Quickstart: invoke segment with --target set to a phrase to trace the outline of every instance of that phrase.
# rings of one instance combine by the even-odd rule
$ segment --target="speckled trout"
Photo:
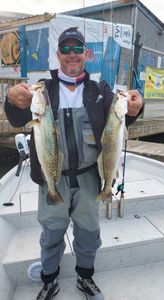
[[[123,145],[123,141],[124,133],[127,132],[125,128],[125,115],[127,112],[127,107],[128,93],[122,94],[116,91],[111,108],[108,114],[106,124],[101,138],[102,150],[98,158],[98,167],[100,176],[104,183],[103,189],[97,198],[97,201],[105,201],[112,202],[112,186],[113,180],[116,176],[118,169]]]
[[[33,95],[30,109],[31,109],[33,121],[29,122],[31,127],[32,125],[34,132],[34,136],[37,155],[46,181],[48,186],[48,195],[47,199],[48,203],[55,204],[63,203],[64,202],[56,187],[61,175],[61,171],[63,156],[59,148],[58,133],[57,128],[56,128],[52,111],[49,97],[48,92],[45,85],[43,81],[41,81],[31,86],[30,89]]]

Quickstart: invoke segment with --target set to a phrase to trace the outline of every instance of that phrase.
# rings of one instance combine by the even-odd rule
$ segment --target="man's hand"
[[[30,85],[26,83],[21,83],[14,86],[9,89],[7,94],[9,102],[14,105],[22,109],[24,109],[30,106],[32,99],[32,94],[29,89]]]
[[[128,97],[128,110],[127,115],[132,116],[136,116],[139,112],[142,107],[143,103],[142,98],[138,91],[136,90],[131,90],[129,91],[128,92],[128,93],[130,97]]]

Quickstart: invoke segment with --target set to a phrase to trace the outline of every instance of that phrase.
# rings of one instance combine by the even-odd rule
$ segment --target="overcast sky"
[[[110,2],[110,0],[57,0],[0,0],[0,10],[7,11],[18,12],[36,14],[41,14],[45,12],[56,13],[89,6],[106,3]],[[162,0],[140,0],[146,7],[150,9],[152,13],[154,13],[163,23],[164,21],[164,1]]]

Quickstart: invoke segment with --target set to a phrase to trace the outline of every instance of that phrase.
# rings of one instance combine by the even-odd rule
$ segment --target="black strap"
[[[72,110],[73,109],[69,108],[67,109],[63,109],[64,111],[64,120],[65,134],[67,146],[68,152],[68,164],[70,169],[74,169],[74,170],[78,169],[78,160],[79,162],[78,153],[78,149],[75,134],[73,121]]]
[[[62,175],[67,176],[74,176],[82,174],[88,171],[89,170],[94,169],[92,168],[97,168],[97,163],[95,163],[91,165],[85,168],[84,168],[77,170],[73,169],[65,170],[62,171]]]

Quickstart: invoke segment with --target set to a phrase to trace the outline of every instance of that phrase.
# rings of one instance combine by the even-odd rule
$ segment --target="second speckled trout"
[[[104,186],[103,189],[97,198],[97,201],[105,201],[112,202],[112,183],[117,173],[118,168],[122,149],[123,145],[123,138],[125,127],[125,115],[127,112],[127,106],[128,94],[123,95],[117,92],[114,97],[112,105],[107,117],[106,125],[103,132],[101,140],[102,146],[102,150],[98,158],[98,165],[100,176],[104,182]]]
[[[37,155],[46,181],[48,186],[48,197],[47,199],[48,203],[55,204],[63,203],[64,202],[61,196],[56,187],[61,175],[61,171],[63,156],[59,148],[58,134],[53,115],[49,98],[48,92],[45,85],[43,81],[32,85],[30,89],[33,95],[31,106],[30,108],[32,113],[33,119],[30,123],[33,127],[34,131],[34,136]]]

